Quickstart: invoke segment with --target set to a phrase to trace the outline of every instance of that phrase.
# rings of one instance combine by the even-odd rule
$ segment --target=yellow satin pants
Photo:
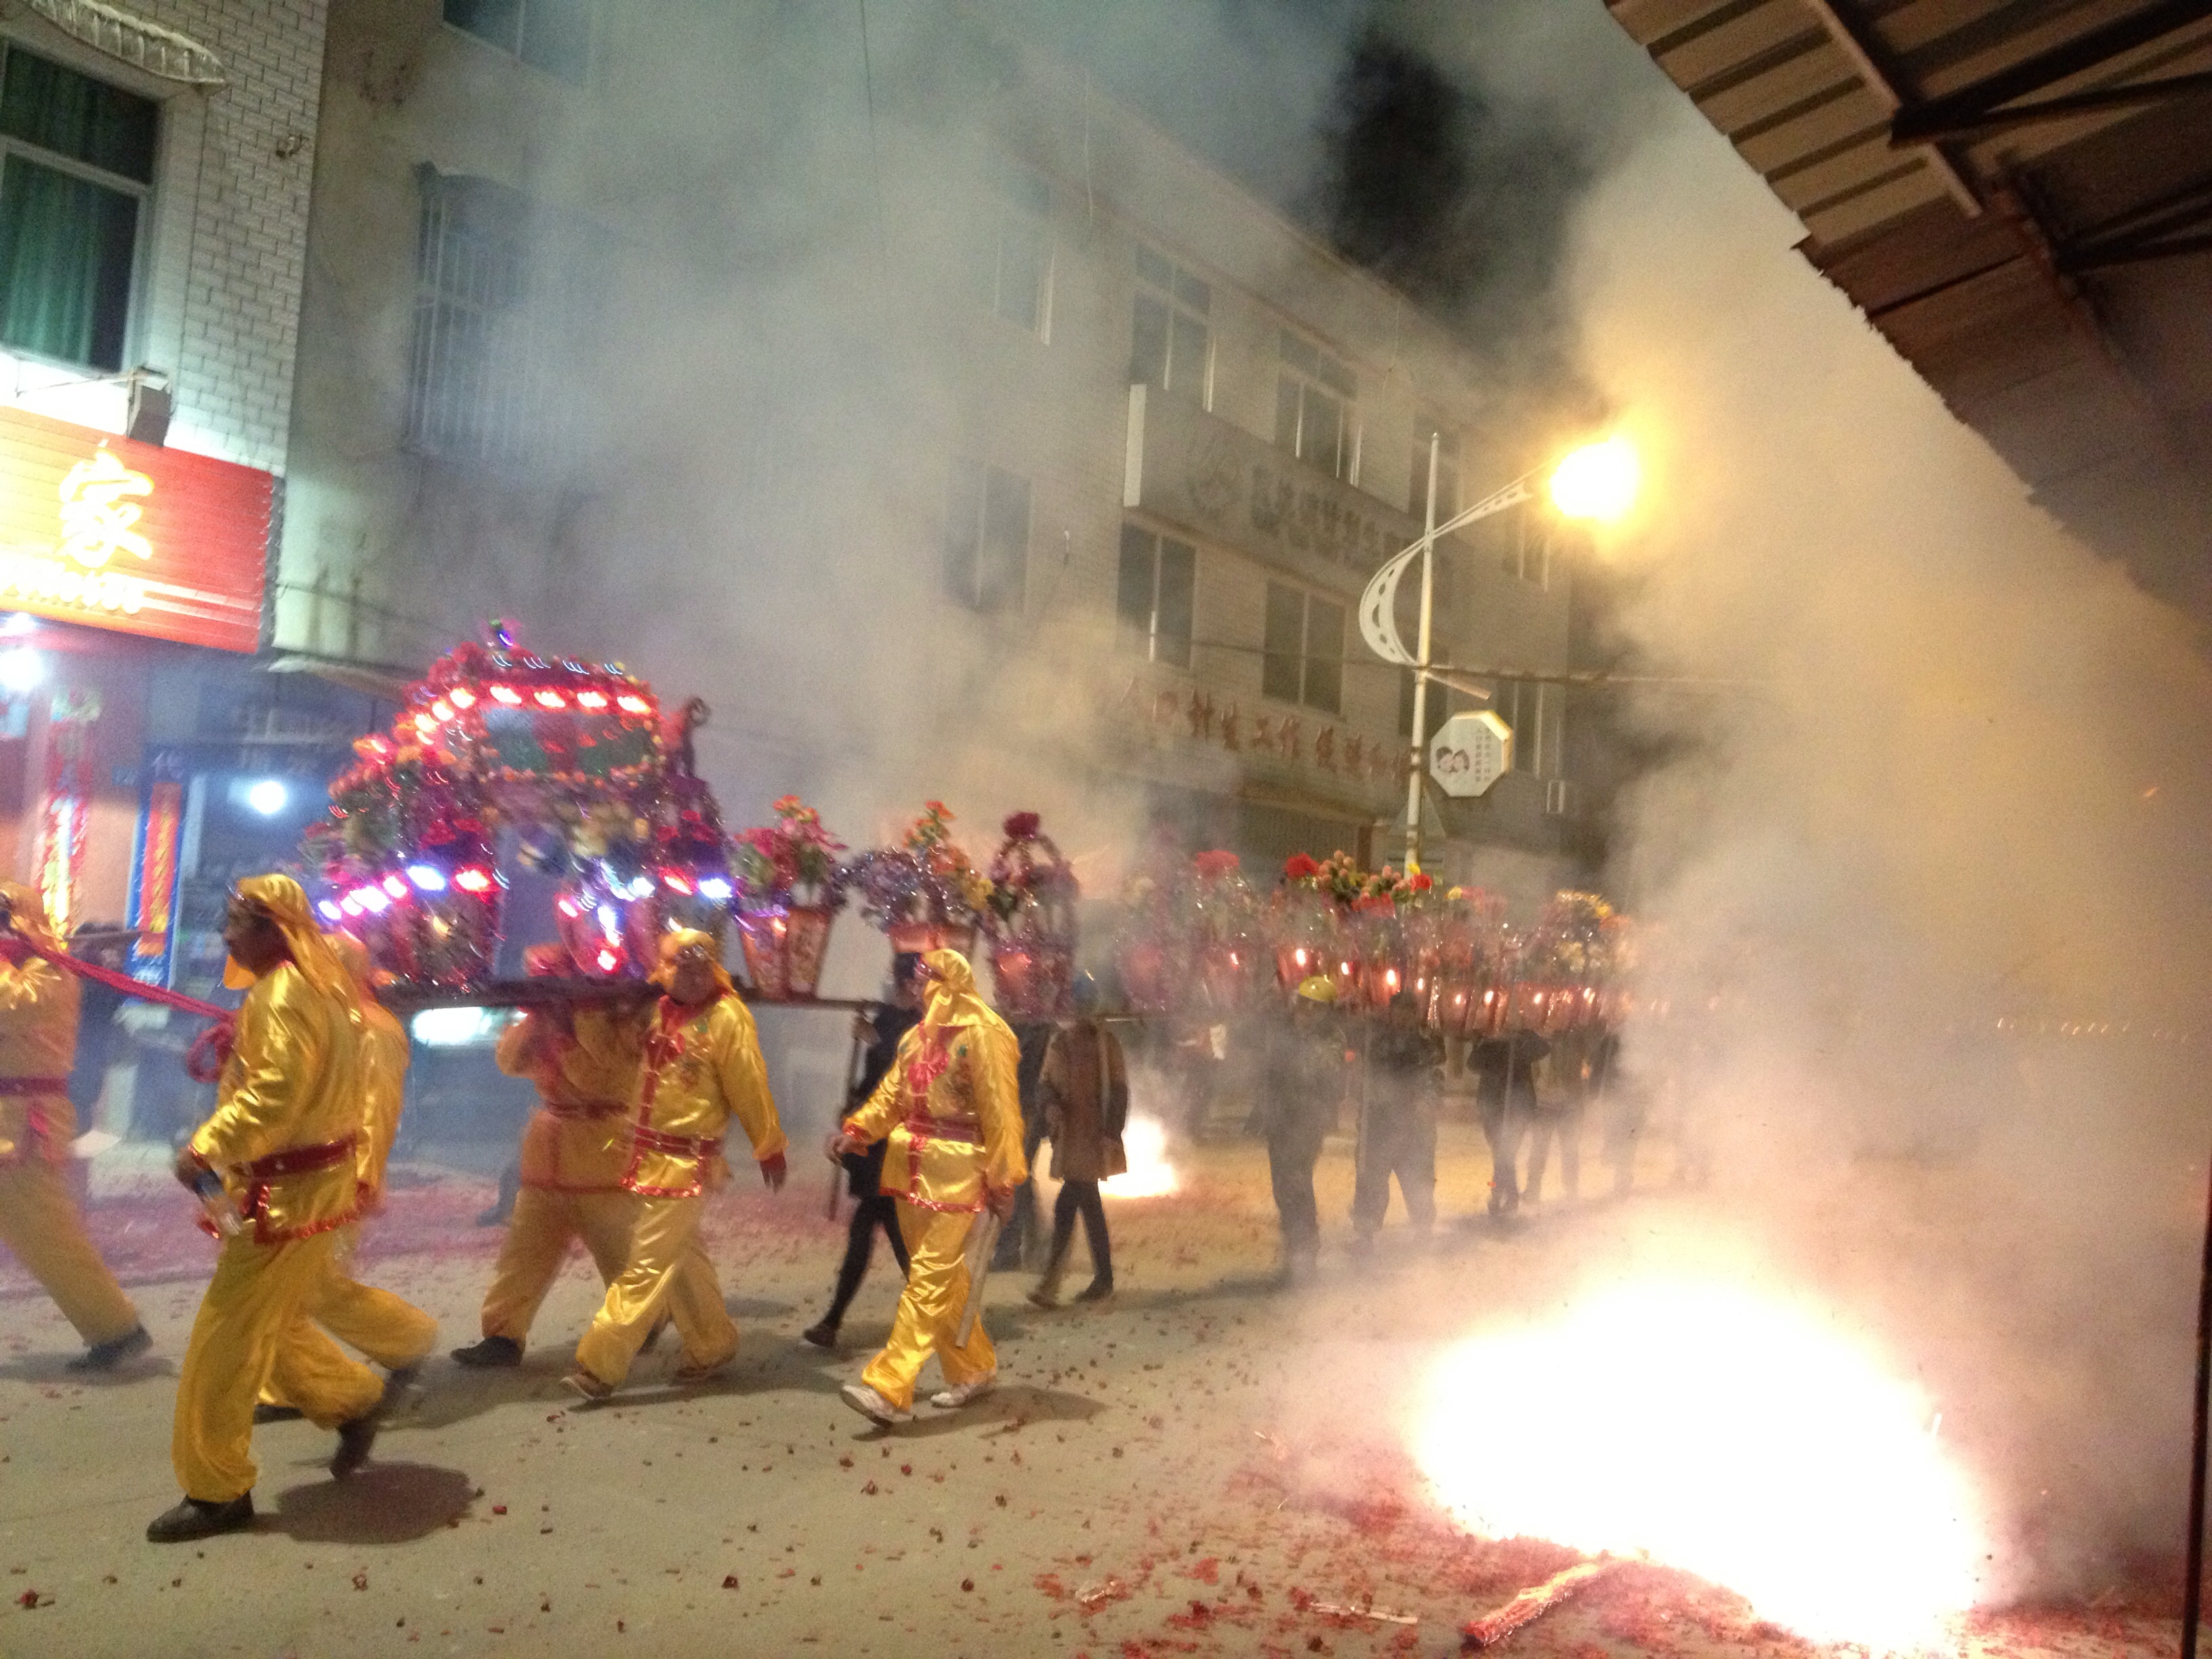
[[[352,1256],[358,1242],[358,1223],[340,1230],[330,1273],[313,1304],[311,1316],[327,1332],[392,1371],[415,1365],[435,1346],[438,1321],[392,1292],[361,1283],[351,1275]],[[289,1405],[272,1376],[261,1391],[261,1400],[273,1405]]]
[[[931,1352],[936,1352],[946,1384],[956,1386],[996,1370],[995,1352],[979,1316],[966,1346],[955,1346],[957,1325],[969,1294],[969,1277],[963,1253],[975,1216],[965,1212],[938,1212],[899,1201],[898,1219],[910,1256],[910,1266],[887,1344],[863,1371],[862,1381],[900,1409],[911,1409],[916,1380]]]
[[[141,1323],[137,1311],[96,1252],[87,1234],[81,1211],[62,1170],[34,1155],[0,1168],[0,1239],[38,1281],[88,1346],[130,1334]]]
[[[573,1243],[581,1240],[605,1285],[613,1285],[627,1267],[639,1200],[627,1192],[567,1193],[526,1186],[520,1189],[482,1311],[482,1334],[524,1343],[542,1302],[562,1269]],[[672,1289],[672,1297],[685,1294],[681,1282]]]
[[[714,1267],[696,1238],[704,1207],[704,1198],[636,1198],[628,1261],[607,1289],[602,1307],[576,1349],[577,1364],[607,1384],[620,1384],[638,1352],[665,1311],[678,1330],[686,1364],[704,1369],[725,1362],[738,1351],[739,1332],[726,1310]]]
[[[313,1310],[331,1273],[339,1237],[326,1232],[307,1238],[263,1245],[248,1236],[225,1240],[190,1336],[178,1384],[172,1451],[176,1476],[186,1496],[207,1502],[228,1502],[252,1489],[258,1472],[250,1451],[253,1408],[264,1386],[272,1383],[279,1395],[321,1427],[331,1428],[369,1412],[382,1397],[382,1384],[372,1370],[347,1357],[314,1322]]]

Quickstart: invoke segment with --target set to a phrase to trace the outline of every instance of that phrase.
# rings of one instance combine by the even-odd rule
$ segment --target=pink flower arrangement
[[[735,839],[740,884],[744,900],[750,904],[789,904],[796,893],[834,908],[842,896],[842,883],[837,859],[847,848],[827,831],[817,811],[793,794],[775,802],[775,823],[744,830]]]

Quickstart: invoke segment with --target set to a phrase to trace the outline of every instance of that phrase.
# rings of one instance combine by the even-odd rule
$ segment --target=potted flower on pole
[[[740,937],[749,978],[758,995],[772,1000],[811,998],[817,991],[831,924],[844,899],[844,880],[838,860],[845,847],[829,834],[817,811],[789,794],[774,803],[775,823],[747,830],[736,837]]]
[[[1262,948],[1259,902],[1242,874],[1240,858],[1233,851],[1214,850],[1197,853],[1191,861],[1184,907],[1191,936],[1198,990],[1208,1008],[1217,1013],[1235,1012],[1245,1005]]]
[[[990,866],[990,953],[999,1010],[1009,1017],[1038,1021],[1063,1018],[1071,1013],[1076,938],[1075,905],[1080,890],[1073,869],[1051,838],[1042,834],[1039,814],[1018,811],[1004,821],[1005,839]]]
[[[897,846],[874,849],[859,855],[840,872],[842,879],[860,890],[862,915],[887,933],[893,952],[924,951],[933,948],[953,948],[973,959],[977,933],[990,901],[993,884],[951,837],[954,815],[941,801],[926,801],[924,811],[909,824]]]

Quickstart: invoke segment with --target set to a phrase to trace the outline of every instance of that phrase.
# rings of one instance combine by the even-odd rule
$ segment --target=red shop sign
[[[191,644],[251,653],[258,647],[274,484],[271,474],[210,458],[131,441],[15,410],[0,408],[0,611],[15,611]]]

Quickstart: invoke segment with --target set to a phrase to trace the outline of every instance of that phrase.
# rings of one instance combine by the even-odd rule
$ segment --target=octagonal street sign
[[[1486,710],[1457,713],[1445,721],[1431,741],[1429,755],[1430,775],[1449,797],[1465,798],[1483,795],[1512,765],[1514,735],[1510,726],[1495,712]]]

